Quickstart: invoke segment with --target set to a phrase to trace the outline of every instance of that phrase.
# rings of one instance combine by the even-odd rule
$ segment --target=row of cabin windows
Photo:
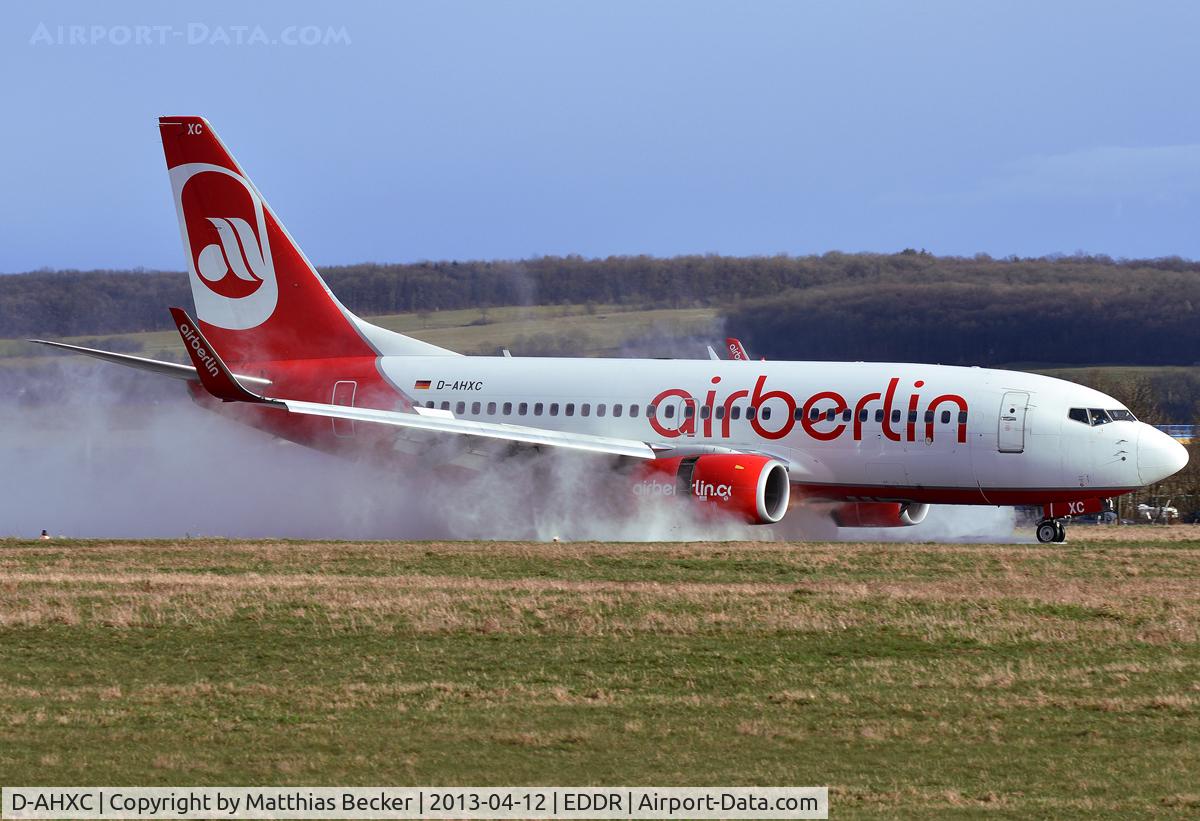
[[[594,413],[598,417],[606,417],[610,409],[606,402],[594,405],[590,403],[552,403],[506,402],[502,403],[488,402],[486,408],[486,415],[496,415],[498,411],[505,416],[517,415],[552,416],[563,416],[575,416],[577,411],[579,416],[588,417]],[[625,405],[619,403],[611,405],[611,416],[620,418],[627,413],[630,418],[637,418],[640,413],[640,406],[636,404]],[[462,401],[453,404],[453,412],[458,416],[466,413],[467,403]],[[470,404],[471,415],[480,415],[483,410],[483,403],[477,401]],[[451,402],[445,400],[439,404],[442,410],[451,410]],[[425,406],[432,409],[437,405],[434,401],[426,401]],[[652,406],[648,406],[648,414]]]
[[[505,402],[501,404],[489,401],[486,405],[486,415],[496,415],[498,410],[505,416],[517,415],[526,417],[532,409],[532,416],[559,416],[561,411],[563,416],[574,416],[578,406],[578,415],[585,417],[592,416],[593,407],[592,403],[551,403]],[[851,422],[854,413],[847,407],[839,413],[834,407],[824,411],[813,407],[809,413],[809,419],[815,421],[824,416],[828,422],[840,417],[843,422]],[[729,411],[730,420],[755,419],[756,408],[733,405]],[[725,406],[698,408],[700,419],[716,418],[720,420],[725,418]],[[605,402],[594,405],[595,417],[606,417],[610,408]],[[626,412],[626,407],[620,403],[611,405],[611,416],[622,417]],[[683,418],[691,418],[696,415],[697,408],[689,403],[683,406]],[[675,418],[676,406],[672,404],[662,407],[663,416],[668,419]],[[456,415],[466,414],[467,402],[459,401],[452,406]],[[627,409],[628,418],[639,417],[640,408],[639,404],[630,404]],[[900,423],[904,417],[900,409],[892,409],[891,423]],[[949,424],[952,419],[952,412],[944,409],[940,415],[941,424]],[[483,408],[483,402],[472,402],[471,415],[480,415]],[[771,419],[772,411],[771,407],[762,407],[759,412],[763,420]],[[869,421],[872,415],[865,407],[859,413],[860,422]],[[873,414],[875,422],[883,423],[884,409],[876,409]],[[924,422],[931,423],[935,420],[934,410],[924,411]],[[656,405],[646,405],[646,417],[656,417]],[[918,411],[909,411],[907,422],[918,422]],[[958,423],[967,423],[967,411],[960,411],[957,416]],[[451,410],[451,402],[445,400],[439,404],[442,410]],[[794,415],[797,420],[802,419],[803,409],[797,408]],[[435,401],[426,401],[426,407],[435,408]]]
[[[816,421],[823,417],[828,421],[834,421],[840,418],[844,422],[851,422],[855,414],[848,407],[839,412],[835,407],[823,410],[814,407],[809,410],[809,420]],[[711,415],[717,419],[724,419],[725,409],[722,405],[712,409],[706,406],[698,408],[700,419],[708,419]],[[730,410],[729,417],[734,420],[741,418],[742,408],[735,404]],[[891,413],[891,421],[896,424],[903,420],[902,411],[894,408]],[[859,411],[859,421],[868,422],[872,416],[872,412],[865,408]],[[772,415],[772,407],[761,407],[759,412],[762,419],[769,420]],[[689,404],[684,406],[684,418],[692,418],[696,413],[696,408]],[[940,415],[942,424],[951,423],[952,415],[950,410],[943,410]],[[936,417],[934,410],[924,411],[923,419],[927,423],[933,423]],[[873,414],[875,422],[882,423],[884,416],[884,409],[876,409]],[[669,405],[664,408],[664,417],[673,418],[675,406]],[[918,422],[919,415],[917,411],[908,411],[908,422]],[[745,418],[749,420],[755,417],[755,407],[746,407]],[[967,411],[959,411],[957,420],[964,424],[967,420]],[[795,411],[795,418],[798,422],[803,416],[803,408],[798,407]],[[647,415],[654,416],[653,406],[648,406]]]
[[[815,421],[824,416],[827,421],[832,421],[840,417],[842,422],[850,422],[853,418],[853,411],[848,408],[844,409],[839,413],[834,407],[823,411],[813,407],[809,413],[809,419]],[[926,423],[933,423],[938,416],[933,410],[926,410],[922,417],[916,410],[910,410],[907,414],[907,421],[911,423],[917,422],[920,417]],[[890,415],[890,422],[895,423],[900,423],[904,417],[901,410],[893,409]],[[951,410],[943,410],[940,414],[940,423],[949,424],[953,418]],[[859,411],[859,422],[867,422],[872,418],[872,412],[865,408]],[[876,409],[873,414],[874,422],[882,423],[884,416],[884,409]],[[957,421],[961,424],[966,424],[968,417],[967,412],[960,410],[957,415]],[[796,419],[800,419],[803,412],[801,408],[796,410]]]

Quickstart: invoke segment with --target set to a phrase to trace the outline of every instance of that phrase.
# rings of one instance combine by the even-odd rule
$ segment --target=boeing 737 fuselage
[[[198,322],[179,310],[172,312],[193,365],[187,366],[54,343],[89,355],[187,380],[196,399],[271,434],[333,452],[385,454],[477,468],[518,450],[559,450],[608,459],[603,473],[643,500],[661,496],[663,504],[693,503],[758,524],[779,523],[793,504],[823,503],[840,526],[901,526],[921,523],[930,504],[1033,505],[1044,508],[1036,533],[1041,541],[1063,541],[1068,517],[1103,510],[1111,498],[1168,477],[1187,464],[1187,451],[1171,437],[1137,420],[1120,401],[1097,391],[1054,378],[1012,371],[916,364],[752,361],[741,350],[733,360],[659,360],[464,356],[370,324],[350,313],[333,295],[206,121],[197,117],[163,117],[160,124]]]

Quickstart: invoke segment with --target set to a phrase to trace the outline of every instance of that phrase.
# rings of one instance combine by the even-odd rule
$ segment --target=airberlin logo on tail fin
[[[199,320],[224,329],[239,330],[254,328],[266,321],[274,311],[278,300],[278,287],[267,227],[267,216],[262,202],[252,185],[239,174],[222,166],[205,163],[188,163],[169,169],[183,241],[188,257],[190,280]]]
[[[240,217],[206,217],[215,228],[221,244],[212,243],[204,247],[197,256],[196,265],[199,274],[211,290],[223,296],[231,298],[243,298],[251,295],[261,287],[266,271],[261,247],[249,223]]]
[[[215,377],[219,375],[219,371],[215,354],[205,348],[201,339],[195,330],[187,323],[179,324],[179,330],[186,344],[195,352],[196,356],[210,374]]]

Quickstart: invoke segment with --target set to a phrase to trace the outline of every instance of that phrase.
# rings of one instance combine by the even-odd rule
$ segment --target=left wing
[[[643,441],[556,431],[524,426],[459,419],[448,412],[416,408],[414,412],[399,412],[266,397],[251,391],[232,373],[206,340],[195,322],[181,308],[171,308],[171,312],[202,384],[209,393],[223,401],[261,404],[293,414],[344,419],[362,423],[383,425],[486,440],[496,440],[534,447],[544,447],[645,459],[656,459],[656,451]]]

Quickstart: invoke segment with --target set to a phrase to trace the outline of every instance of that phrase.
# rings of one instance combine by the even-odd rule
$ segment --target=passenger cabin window
[[[731,420],[739,420],[741,416],[741,410],[740,406],[735,405],[731,407],[730,416]]]
[[[859,412],[859,421],[864,422],[868,421],[870,413],[865,407]]]
[[[613,417],[622,417],[623,408],[622,404],[616,403],[613,407]]]
[[[606,405],[602,403],[597,405],[596,412],[597,417],[604,417],[606,414]]]
[[[746,410],[745,418],[748,420],[754,419],[756,414],[756,408],[753,406],[748,406]]]
[[[632,419],[638,417],[639,413],[639,404],[632,404],[629,409],[629,415]],[[647,416],[652,416],[653,414],[652,410],[653,406],[648,406],[647,411]]]
[[[553,416],[557,416],[559,412],[559,403],[551,403],[549,407],[549,415]]]
[[[709,419],[711,414],[711,408],[706,405],[700,407],[700,417],[703,419]]]
[[[852,418],[853,413],[850,408],[845,408],[842,413],[842,420],[845,422],[850,422]]]
[[[835,419],[837,412],[835,408],[829,408],[826,412],[826,421],[832,421]]]
[[[443,401],[441,404],[441,409],[446,411],[450,410],[450,402],[448,401]]]
[[[528,403],[524,402],[521,402],[518,407],[518,414],[523,416],[528,414]]]
[[[875,411],[874,418],[875,423],[882,423],[884,416],[884,410],[881,408]]]
[[[657,406],[651,404],[646,407],[646,418],[656,418]],[[637,416],[636,410],[637,406],[635,405],[631,407],[631,416]]]
[[[668,419],[672,419],[674,416],[675,409],[674,405],[667,405],[664,410],[664,416]]]
[[[908,422],[913,423],[917,421],[918,416],[917,411],[913,410],[908,412]]]
[[[719,420],[724,419],[725,415],[725,407],[723,405],[715,407],[715,418]]]
[[[951,411],[946,410],[941,413],[941,424],[948,424],[951,420]]]
[[[690,419],[695,415],[695,406],[692,402],[687,402],[684,406],[684,417]]]
[[[466,403],[462,401],[456,402],[455,411],[456,415],[461,415],[465,413]]]
[[[891,414],[891,421],[894,423],[898,423],[901,419],[901,411],[898,409],[894,409]]]
[[[967,411],[960,411],[958,415],[958,423],[963,424],[967,423],[968,415]]]
[[[507,416],[512,414],[512,409],[513,407],[511,402],[505,402],[503,405],[503,415]]]
[[[497,408],[497,404],[494,402],[489,402],[487,405],[487,414],[491,415],[495,415]]]
[[[575,411],[575,407],[574,403],[567,403],[564,408],[564,416],[573,416]]]
[[[590,416],[591,408],[590,403],[583,403],[580,407],[580,415],[585,417]]]
[[[816,421],[821,416],[821,412],[818,408],[814,407],[809,411],[809,416],[811,420]]]
[[[765,406],[761,408],[761,418],[765,420],[769,420],[771,418],[772,410],[769,406]]]
[[[1074,421],[1090,425],[1087,410],[1083,408],[1071,408],[1068,413],[1068,418]]]
[[[928,424],[934,422],[934,412],[931,410],[927,410],[924,415],[924,422]]]
[[[436,406],[434,401],[427,401],[425,404],[426,407],[432,409]]]
[[[535,416],[542,416],[544,407],[543,403],[539,402],[534,404],[533,412]]]
[[[471,413],[474,415],[479,415],[481,410],[481,402],[473,402],[471,408]]]

